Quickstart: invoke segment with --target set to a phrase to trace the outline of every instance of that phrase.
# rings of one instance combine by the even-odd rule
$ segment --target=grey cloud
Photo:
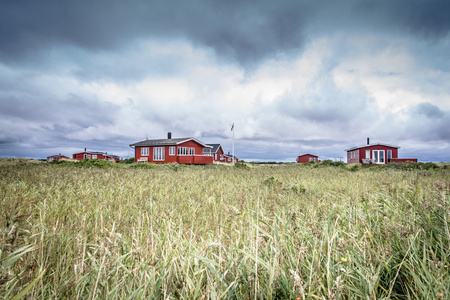
[[[116,117],[116,113],[119,107],[107,102],[101,102],[95,99],[85,99],[73,94],[62,100],[56,99],[50,99],[43,96],[24,96],[20,97],[14,96],[4,97],[0,98],[0,115],[9,118],[15,118],[29,122],[42,122],[43,124],[54,123],[58,124],[63,123],[72,123],[82,127],[86,127],[93,124],[106,123],[112,123]]]
[[[31,1],[4,1],[0,13],[0,59],[7,61],[14,59],[22,59],[24,54],[31,58],[48,49],[66,44],[94,51],[118,49],[131,44],[134,40],[147,38],[166,39],[181,37],[189,39],[195,44],[212,48],[222,57],[236,61],[245,66],[253,65],[270,56],[284,55],[300,49],[310,34],[318,29],[328,33],[343,27],[356,29],[363,28],[371,32],[384,32],[388,34],[394,31],[405,31],[428,38],[437,39],[447,36],[450,29],[450,18],[446,15],[450,8],[450,2],[437,0],[429,1],[340,1],[336,4],[325,1],[202,1],[82,1],[63,2]]]
[[[348,128],[351,123],[359,122],[359,126],[364,126],[370,123],[376,116],[371,111],[369,106],[371,99],[365,94],[364,90],[358,90],[357,86],[351,94],[343,91],[336,87],[332,79],[325,76],[325,80],[317,79],[314,88],[303,92],[299,91],[283,96],[276,105],[279,112],[288,117],[306,122],[319,123],[323,125],[344,128]]]
[[[421,103],[418,105],[417,105],[415,109],[415,113],[420,115],[424,115],[429,118],[440,118],[444,117],[445,114],[444,113],[440,108],[428,102],[426,103]]]
[[[409,137],[412,138],[424,141],[444,141],[450,144],[450,111],[441,110],[440,108],[430,103],[422,103],[408,110],[410,118],[405,128]]]
[[[221,2],[199,1],[134,1],[130,2],[92,1],[61,2],[45,1],[38,2],[32,1],[6,1],[0,14],[0,40],[4,41],[0,47],[0,59],[15,59],[24,54],[33,55],[43,49],[58,45],[68,44],[95,51],[121,47],[136,39],[149,37],[165,39],[172,37],[187,37],[197,43],[211,47],[221,54],[244,63],[258,60],[270,53],[278,53],[282,47],[297,47],[302,41],[301,27],[308,14],[304,4],[288,2],[283,5],[272,1],[258,2],[251,1]]]
[[[387,1],[383,2],[377,1],[366,1],[359,4],[360,11],[372,12],[374,16],[383,14],[390,23],[414,34],[419,35],[425,38],[438,39],[447,36],[450,30],[450,19],[447,14],[450,10],[450,2],[443,0],[419,1],[421,0],[409,1]]]

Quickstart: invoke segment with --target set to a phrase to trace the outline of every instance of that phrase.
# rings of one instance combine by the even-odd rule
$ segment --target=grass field
[[[450,298],[450,247],[449,216],[450,169],[419,165],[388,167],[335,166],[328,164],[286,164],[231,167],[218,165],[199,166],[147,165],[114,165],[101,162],[49,164],[17,159],[0,159],[1,230],[0,241],[0,298],[57,299],[365,299],[431,299]]]

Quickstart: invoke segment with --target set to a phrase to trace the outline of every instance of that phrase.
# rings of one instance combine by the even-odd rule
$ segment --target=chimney
[[[369,138],[367,138],[367,145],[371,144],[369,142]]]
[[[86,152],[86,148],[84,148],[84,152]]]
[[[167,137],[169,139],[171,139],[171,132],[168,132]]]

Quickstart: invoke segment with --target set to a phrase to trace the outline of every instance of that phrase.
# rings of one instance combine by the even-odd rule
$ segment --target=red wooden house
[[[120,162],[120,157],[116,155],[107,155],[106,154],[105,159],[111,162],[117,163]]]
[[[81,152],[73,154],[73,159],[77,160],[94,159],[107,160],[111,162],[115,162],[116,163],[120,161],[120,159],[118,156],[114,155],[107,154],[106,152],[98,152],[86,151],[86,147],[83,152]]]
[[[50,162],[56,160],[65,159],[69,159],[69,157],[59,154],[60,155],[56,155],[48,156],[47,158],[47,162]]]
[[[225,158],[221,161],[228,162],[233,162],[233,154],[232,156],[229,152],[228,154],[224,154],[223,158],[224,157]],[[235,156],[234,157],[234,162],[240,162],[240,159]]]
[[[213,161],[222,162],[224,161],[224,152],[222,146],[219,144],[206,144],[212,148],[204,148],[203,150],[203,154],[206,155],[213,156]]]
[[[417,158],[398,158],[398,149],[401,147],[382,143],[369,144],[369,139],[367,139],[367,145],[356,146],[345,150],[347,153],[347,163],[379,164],[385,164],[391,162],[399,162],[412,161],[417,162]]]
[[[212,148],[212,147],[202,143],[194,138],[172,138],[169,131],[167,139],[155,139],[142,141],[129,145],[135,149],[135,162],[171,163],[190,164],[209,164],[213,163],[213,156],[209,155],[204,155],[204,148]]]
[[[319,162],[319,157],[315,155],[310,154],[306,153],[308,154],[302,154],[297,157],[297,160],[296,158],[297,163],[307,163],[312,161],[315,162]]]

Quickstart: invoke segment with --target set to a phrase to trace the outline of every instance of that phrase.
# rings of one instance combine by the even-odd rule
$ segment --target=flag
[[[232,132],[234,128],[234,124],[233,122],[231,129]]]

